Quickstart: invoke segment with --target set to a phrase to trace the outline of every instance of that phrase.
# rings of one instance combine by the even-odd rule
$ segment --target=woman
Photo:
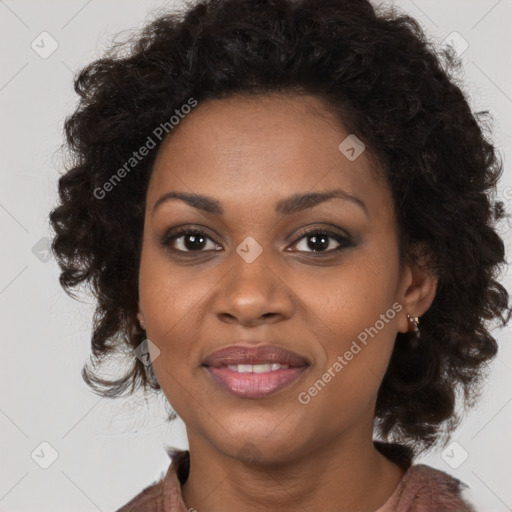
[[[376,11],[366,0],[221,0],[196,2],[183,12],[161,16],[134,38],[127,54],[116,54],[118,47],[83,70],[74,83],[81,103],[66,123],[67,141],[76,160],[59,181],[61,202],[50,215],[55,232],[53,250],[62,268],[61,282],[66,290],[88,282],[98,299],[92,343],[94,366],[84,368],[84,378],[96,392],[113,397],[142,388],[160,390],[187,427],[189,451],[169,450],[172,461],[165,477],[140,493],[119,511],[323,510],[381,512],[475,510],[461,497],[462,483],[438,470],[414,462],[415,456],[447,439],[459,420],[455,413],[458,393],[466,405],[475,396],[483,367],[498,351],[487,322],[498,317],[505,325],[510,315],[507,292],[495,279],[504,260],[504,246],[494,227],[504,214],[502,205],[489,199],[502,172],[493,144],[486,140],[464,96],[448,75],[455,61],[449,52],[437,56],[414,19]],[[133,366],[115,381],[105,380],[96,366],[127,346],[133,353]]]

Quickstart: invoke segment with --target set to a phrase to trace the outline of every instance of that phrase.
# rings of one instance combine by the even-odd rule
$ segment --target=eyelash
[[[296,245],[302,239],[312,235],[318,235],[332,238],[339,243],[339,247],[333,249],[321,251],[299,251],[317,255],[330,255],[352,246],[353,242],[350,238],[324,228],[309,228],[300,232],[298,236],[295,240],[292,245]],[[204,231],[194,228],[184,226],[176,229],[164,236],[161,242],[162,246],[182,255],[206,252],[211,252],[213,251],[196,250],[198,251],[190,250],[184,251],[170,247],[173,241],[186,235],[201,235],[218,245],[215,241],[210,238]]]

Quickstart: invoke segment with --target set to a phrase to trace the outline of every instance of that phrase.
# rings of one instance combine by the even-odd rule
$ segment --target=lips
[[[306,357],[278,346],[265,345],[253,347],[245,346],[232,346],[217,351],[211,354],[203,361],[203,365],[206,369],[214,384],[230,394],[239,398],[256,399],[265,397],[274,394],[298,380],[311,364]]]
[[[214,352],[205,358],[203,362],[204,366],[217,368],[230,365],[249,365],[276,364],[285,365],[289,367],[298,367],[309,366],[309,362],[307,358],[301,355],[278,346],[267,345],[259,346],[242,346],[241,345],[227,347]]]

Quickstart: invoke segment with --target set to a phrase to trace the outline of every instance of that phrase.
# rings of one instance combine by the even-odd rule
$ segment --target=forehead
[[[341,120],[320,99],[310,96],[275,94],[271,96],[238,96],[225,99],[205,101],[184,118],[162,144],[155,162],[148,192],[148,207],[162,194],[171,191],[198,192],[214,196],[222,200],[229,212],[231,203],[239,211],[241,205],[250,205],[251,209],[268,208],[268,203],[274,203],[282,197],[297,193],[322,191],[327,189],[340,188],[355,196],[364,196],[378,208],[389,207],[390,195],[374,168],[373,161],[365,150],[354,160],[350,160],[338,147],[351,135]]]

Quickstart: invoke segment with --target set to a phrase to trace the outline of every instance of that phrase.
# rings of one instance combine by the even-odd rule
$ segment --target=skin
[[[189,479],[181,486],[185,505],[201,512],[217,512],[229,510],[276,511],[308,510],[375,511],[392,495],[404,472],[374,449],[372,435],[377,392],[387,367],[397,332],[413,330],[406,313],[419,317],[430,307],[435,295],[436,279],[414,264],[399,266],[397,228],[391,192],[375,171],[367,150],[351,162],[337,148],[350,133],[319,99],[309,96],[274,94],[268,97],[233,97],[201,103],[176,127],[160,148],[148,188],[139,280],[139,319],[160,352],[153,365],[163,392],[186,426],[191,460]],[[242,340],[279,345],[307,357],[312,364],[299,380],[274,395],[258,399],[234,397],[214,384],[201,364],[206,355]],[[308,404],[299,403],[298,394],[309,389],[350,347],[358,334],[374,324],[396,301],[403,307]],[[320,192],[337,187],[365,202],[366,211],[356,202],[335,198],[282,217],[273,210],[278,201],[298,193]],[[152,211],[161,195],[173,191],[210,195],[222,204],[224,216],[203,212],[179,200],[168,200]],[[304,227],[327,228],[340,235],[349,234],[354,243],[334,252],[341,244],[333,238],[315,253],[310,238],[299,233]],[[198,251],[183,234],[163,247],[162,241],[171,228],[182,225],[200,228],[208,238]],[[235,249],[250,235],[264,251],[251,264],[241,258]]]

